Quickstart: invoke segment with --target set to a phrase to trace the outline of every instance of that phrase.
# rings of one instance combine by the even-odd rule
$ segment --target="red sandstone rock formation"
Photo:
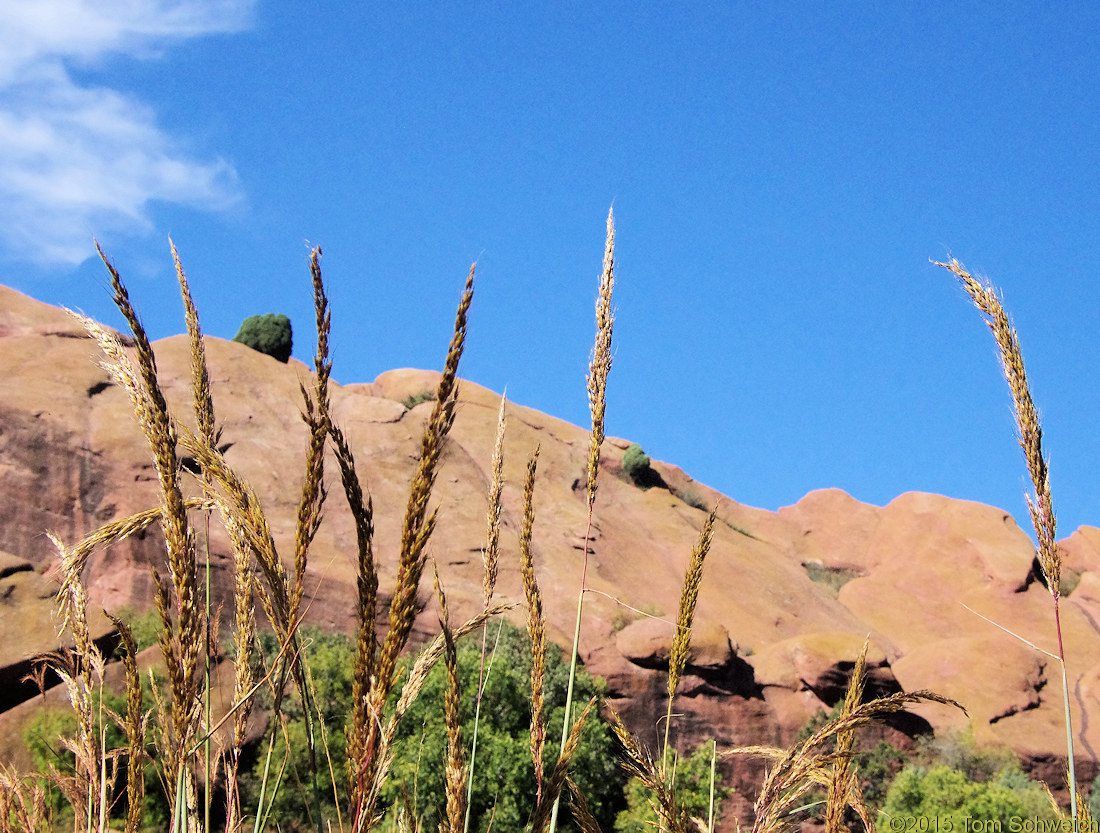
[[[978,616],[1054,649],[1050,597],[1035,576],[1030,538],[1002,510],[927,494],[904,494],[883,508],[864,505],[836,490],[816,492],[776,513],[745,507],[699,484],[673,465],[652,462],[668,487],[642,491],[617,476],[625,440],[607,440],[595,519],[581,649],[587,668],[609,680],[611,701],[643,739],[655,739],[664,708],[664,674],[684,569],[706,513],[676,497],[690,489],[707,504],[718,503],[720,520],[704,574],[692,650],[678,701],[673,735],[682,746],[716,738],[720,746],[789,743],[811,714],[838,701],[863,638],[870,636],[871,689],[877,692],[930,688],[965,704],[977,738],[1006,744],[1036,765],[1055,767],[1065,750],[1059,675],[1052,662]],[[49,613],[44,585],[55,556],[45,530],[73,543],[107,521],[156,504],[155,472],[124,393],[97,364],[97,347],[65,313],[0,288],[0,489],[0,603],[0,666],[12,670],[51,645],[39,638]],[[524,463],[537,444],[541,446],[536,502],[535,556],[553,640],[566,645],[571,639],[585,519],[582,479],[589,442],[586,430],[515,404],[509,406],[505,459],[504,525],[499,598],[522,600],[516,541]],[[207,345],[215,405],[229,461],[250,481],[265,504],[280,551],[289,553],[306,440],[297,385],[311,373],[301,362],[281,363],[239,344],[211,338]],[[392,584],[400,521],[430,403],[406,411],[401,400],[435,386],[436,372],[395,369],[369,384],[332,385],[333,412],[351,440],[364,482],[373,496],[383,595]],[[440,520],[430,550],[446,583],[453,616],[469,616],[480,604],[485,501],[499,395],[465,382],[434,498]],[[1100,739],[1100,529],[1081,528],[1062,543],[1067,565],[1081,580],[1062,608],[1082,781],[1091,780]],[[334,479],[308,571],[309,619],[326,628],[349,629],[354,619],[353,526]],[[163,556],[159,536],[154,531],[96,554],[84,573],[93,605],[145,607],[151,600],[150,567]],[[188,349],[183,336],[156,343],[160,376],[176,419],[190,423]],[[214,525],[211,548],[217,594],[224,599],[232,568],[226,536]],[[727,773],[740,791],[731,808],[742,814],[763,764],[739,760]],[[907,725],[964,726],[968,718],[946,707],[920,708]],[[430,594],[425,591],[421,636],[435,630]],[[810,576],[849,578],[837,591]]]

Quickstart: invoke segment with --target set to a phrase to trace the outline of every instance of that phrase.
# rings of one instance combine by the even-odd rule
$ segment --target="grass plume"
[[[547,645],[546,628],[541,595],[534,568],[532,545],[534,518],[533,498],[539,451],[537,447],[528,463],[523,495],[523,520],[520,536],[520,554],[521,570],[527,607],[527,627],[531,645],[532,660],[531,675],[531,751],[536,781],[536,803],[541,801],[543,786],[543,763],[546,732],[543,715],[545,710],[544,689]]]
[[[586,494],[587,508],[586,529],[582,541],[582,557],[581,574],[565,704],[565,711],[560,748],[564,749],[570,729],[576,669],[579,657],[579,646],[593,516],[602,444],[605,437],[605,422],[607,381],[612,362],[612,338],[614,318],[612,304],[614,281],[614,250],[615,228],[612,208],[607,216],[605,251],[596,305],[596,336],[589,364],[587,383],[591,420],[589,450],[586,466]],[[556,831],[559,806],[555,800],[549,822],[549,831]]]
[[[694,616],[702,581],[702,574],[704,562],[713,542],[713,530],[717,515],[716,505],[705,520],[698,540],[691,554],[683,582],[675,632],[670,651],[667,691],[667,707],[662,761],[667,770],[668,765],[669,743],[673,701],[687,662]],[[666,772],[671,784],[672,773]]]
[[[466,774],[462,741],[460,705],[461,684],[458,673],[457,652],[453,633],[450,627],[446,596],[437,569],[434,576],[435,590],[440,606],[440,626],[444,644],[444,661],[448,680],[444,701],[444,715],[448,738],[445,766],[445,787],[446,821],[440,828],[440,833],[459,833],[463,829],[466,816],[465,798]]]
[[[504,483],[503,465],[504,461],[503,448],[506,429],[506,393],[501,398],[498,414],[497,429],[491,461],[492,474],[489,487],[486,526],[486,543],[483,553],[483,594],[485,608],[489,606],[494,595],[498,574],[499,540],[502,512],[501,499]],[[468,772],[466,803],[466,813],[463,830],[469,829],[474,777],[478,739],[481,722],[481,709],[487,670],[487,654],[488,622],[483,627],[477,691],[475,702],[475,714]]]
[[[873,833],[874,827],[870,812],[864,802],[860,784],[852,763],[856,734],[854,726],[837,731],[835,752],[829,780],[825,816],[825,833],[846,833],[843,819],[846,808],[852,807],[860,817],[868,833]],[[866,658],[870,641],[865,641],[853,667],[841,709],[841,716],[851,715],[862,701],[866,678]]]
[[[1068,787],[1075,833],[1078,827],[1077,789],[1069,686],[1060,615],[1060,587],[1062,560],[1057,546],[1056,523],[1051,494],[1049,467],[1042,445],[1042,428],[1031,394],[1018,337],[997,290],[987,281],[977,280],[956,258],[946,262],[935,263],[956,276],[976,307],[982,314],[998,346],[1003,372],[1013,400],[1015,420],[1034,494],[1025,495],[1037,542],[1036,556],[1052,599],[1057,646],[1057,653],[1062,679],[1068,767]]]
[[[866,702],[824,724],[803,742],[787,750],[763,746],[749,746],[728,750],[723,756],[746,754],[770,758],[775,762],[766,774],[755,803],[753,833],[777,833],[785,828],[785,820],[806,793],[815,786],[828,786],[831,782],[835,757],[826,744],[828,740],[856,730],[887,715],[898,713],[919,702],[933,702],[955,707],[966,713],[965,709],[955,701],[927,690],[895,694]]]
[[[425,548],[435,526],[435,514],[427,512],[445,440],[453,423],[458,393],[457,371],[465,344],[469,309],[472,302],[475,268],[471,266],[456,315],[454,329],[443,371],[438,384],[432,413],[422,437],[418,463],[411,485],[401,535],[396,584],[389,611],[389,625],[380,649],[366,705],[366,736],[361,745],[361,758],[348,761],[354,777],[354,829],[359,830],[373,818],[377,793],[385,774],[380,718],[394,682],[398,656],[407,643],[417,612],[416,596],[425,562]]]

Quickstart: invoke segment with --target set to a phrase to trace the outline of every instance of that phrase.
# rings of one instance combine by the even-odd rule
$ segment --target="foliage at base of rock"
[[[536,779],[530,752],[531,691],[530,680],[531,656],[527,634],[505,622],[489,624],[488,649],[492,654],[486,678],[474,771],[470,830],[522,830],[535,806]],[[407,789],[427,829],[435,829],[444,803],[443,757],[446,743],[443,703],[447,678],[442,665],[435,667],[417,701],[401,724],[395,749],[396,758],[383,794],[391,802],[398,802]],[[611,830],[618,812],[624,808],[626,776],[617,763],[617,744],[608,726],[594,715],[587,724],[580,747],[573,759],[572,775],[602,829]],[[544,693],[549,713],[545,748],[546,777],[557,758],[569,669],[559,650],[551,648],[547,653]],[[458,646],[458,667],[463,686],[461,699],[463,719],[462,736],[469,742],[473,735],[475,702],[480,666],[481,639],[471,637]],[[580,671],[575,682],[574,699],[578,703],[604,691],[603,681]],[[568,813],[563,806],[559,829],[570,829]]]
[[[1041,785],[1031,780],[1017,767],[1005,767],[992,781],[974,782],[963,772],[941,764],[929,769],[908,767],[901,772],[890,787],[883,813],[887,818],[916,818],[950,820],[956,830],[966,830],[968,821],[979,820],[990,826],[985,829],[1009,830],[1012,819],[1053,819],[1057,817]]]
[[[526,632],[504,622],[490,623],[488,641],[489,658],[474,767],[470,831],[522,830],[535,806],[536,781],[530,750],[530,650]],[[382,794],[385,806],[399,807],[407,793],[424,829],[436,829],[445,803],[444,776],[447,737],[443,704],[448,681],[442,662],[435,667],[400,724],[394,748],[394,758]],[[346,742],[343,724],[350,710],[354,645],[347,636],[304,629],[310,667],[326,729],[328,753],[335,770],[331,779],[326,771],[320,796],[322,821],[337,825],[332,783],[343,807],[347,804]],[[617,813],[625,807],[625,775],[617,764],[616,743],[607,724],[593,715],[573,761],[572,774],[604,830],[611,830]],[[282,830],[306,830],[309,806],[316,806],[310,783],[305,720],[300,704],[293,696],[282,703],[286,718],[271,757],[276,762],[286,761],[286,774],[275,796],[271,817],[281,819]],[[462,736],[467,746],[472,739],[481,654],[480,631],[457,645],[461,690]],[[568,669],[559,649],[548,651],[545,702],[558,705],[551,712],[546,734],[547,777],[558,755],[555,740],[561,734]],[[266,757],[266,742],[251,772],[240,780],[246,806],[256,806]],[[604,682],[580,671],[575,682],[574,696],[581,701],[604,692]],[[269,660],[279,651],[275,640],[269,636],[260,638]],[[569,830],[568,814],[564,812],[558,829]],[[412,663],[403,660],[404,675]]]

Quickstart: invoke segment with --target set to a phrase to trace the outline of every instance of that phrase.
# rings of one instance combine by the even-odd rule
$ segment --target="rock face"
[[[898,724],[904,730],[972,726],[978,740],[1007,744],[1036,766],[1056,765],[1065,751],[1059,672],[1054,663],[981,617],[1053,651],[1052,599],[1036,576],[1030,538],[1001,509],[924,494],[907,494],[878,509],[835,490],[815,492],[776,513],[745,507],[701,485],[674,466],[652,461],[663,485],[642,492],[619,474],[625,440],[607,439],[589,556],[581,652],[588,669],[608,679],[612,704],[642,738],[654,742],[665,711],[665,675],[683,574],[706,513],[695,506],[717,504],[719,519],[699,599],[691,653],[675,709],[674,733],[681,747],[716,738],[719,746],[790,743],[807,718],[840,700],[854,659],[869,634],[872,693],[929,688],[964,703],[970,718],[945,707],[922,707]],[[156,474],[126,396],[97,364],[97,347],[67,315],[0,286],[0,490],[0,626],[27,637],[0,642],[0,684],[32,657],[53,646],[47,584],[56,556],[46,530],[72,544],[108,521],[156,505]],[[499,600],[523,600],[517,542],[525,461],[540,446],[534,548],[551,638],[563,645],[571,641],[585,530],[584,472],[588,431],[518,405],[508,405]],[[290,553],[306,440],[297,385],[311,374],[300,362],[282,363],[235,343],[209,338],[207,348],[215,406],[229,460],[262,497],[280,553]],[[332,385],[334,415],[350,439],[364,483],[373,497],[383,598],[393,583],[402,513],[431,402],[406,410],[401,401],[436,387],[436,372],[395,369],[370,384]],[[481,606],[483,529],[499,395],[465,382],[433,500],[439,523],[430,548],[447,588],[453,616],[466,617]],[[1092,780],[1100,730],[1100,529],[1081,528],[1061,544],[1068,571],[1080,581],[1061,609],[1073,700],[1080,780]],[[331,462],[326,516],[311,553],[309,618],[322,627],[349,630],[355,620],[354,528]],[[145,608],[152,598],[150,568],[164,558],[160,534],[152,531],[95,553],[84,574],[93,606]],[[188,346],[183,336],[155,344],[161,381],[176,419],[191,424]],[[737,791],[726,817],[745,814],[764,765],[740,760],[726,772]],[[217,592],[223,599],[231,581],[231,553],[225,534],[214,524],[209,545]],[[437,615],[426,587],[420,634],[434,633]]]

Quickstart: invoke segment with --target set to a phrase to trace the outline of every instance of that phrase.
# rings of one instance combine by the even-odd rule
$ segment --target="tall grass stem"
[[[601,450],[605,434],[606,389],[607,379],[612,363],[612,340],[614,317],[612,306],[614,279],[614,252],[615,232],[613,210],[609,210],[606,227],[605,251],[596,306],[596,337],[590,361],[587,385],[591,416],[590,443],[586,474],[587,517],[585,533],[582,542],[582,564],[564,713],[563,728],[559,749],[563,751],[570,733],[573,693],[578,657],[589,550]],[[549,821],[549,832],[556,833],[560,800],[555,799]]]

